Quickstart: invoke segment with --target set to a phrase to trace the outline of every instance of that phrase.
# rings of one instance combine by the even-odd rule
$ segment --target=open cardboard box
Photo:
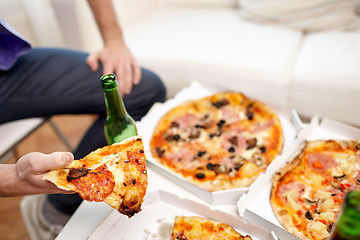
[[[196,195],[211,204],[231,204],[236,203],[240,196],[248,191],[248,187],[242,188],[210,192],[194,185],[181,176],[173,172],[160,164],[151,156],[150,145],[150,141],[154,129],[159,119],[168,111],[179,104],[189,100],[198,99],[213,94],[217,92],[226,91],[225,89],[221,89],[214,86],[204,86],[197,82],[192,82],[190,86],[179,92],[174,98],[170,99],[164,103],[157,103],[140,122],[137,122],[138,133],[143,137],[143,141],[149,168],[153,169]],[[269,105],[270,108],[277,113],[283,126],[284,138],[284,150],[294,140],[298,132],[303,126],[296,112],[297,111],[283,109],[278,107]]]
[[[207,218],[226,223],[243,235],[250,235],[255,240],[277,240],[276,235],[272,232],[265,229],[259,226],[245,221],[240,217],[236,216],[217,210],[215,210],[206,205],[185,198],[181,198],[171,193],[159,190],[155,190],[148,193],[142,207],[142,211],[129,219],[127,216],[120,214],[115,210],[112,211],[90,236],[88,240],[95,240],[99,239],[108,240],[115,240],[124,239],[129,240],[134,239],[153,239],[166,240],[170,239],[173,227],[175,216],[198,216]]]
[[[239,215],[243,217],[247,220],[255,224],[260,224],[262,226],[275,232],[279,239],[298,239],[293,235],[289,236],[289,233],[285,231],[275,216],[269,202],[272,183],[273,175],[287,163],[285,162],[292,160],[298,153],[305,140],[340,139],[360,139],[360,129],[326,118],[325,118],[320,122],[318,117],[314,116],[309,125],[304,128],[293,142],[278,159],[270,164],[265,174],[260,177],[252,184],[247,193],[241,196],[237,204]]]

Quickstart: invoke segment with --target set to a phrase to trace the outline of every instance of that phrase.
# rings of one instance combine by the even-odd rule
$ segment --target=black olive
[[[197,156],[200,157],[206,154],[206,151],[198,151],[198,152]]]
[[[305,214],[305,217],[310,220],[313,220],[313,218],[310,212],[311,211],[307,211]]]
[[[235,170],[237,171],[244,165],[240,163],[236,163],[234,167]]]
[[[251,111],[247,110],[246,113],[246,117],[247,115],[248,120],[252,120],[254,117],[254,113]]]
[[[200,179],[205,178],[205,174],[203,173],[196,173],[195,177],[196,175],[196,178]]]
[[[209,170],[213,170],[213,166],[215,166],[211,163],[208,163],[206,166],[207,169]]]
[[[235,148],[233,147],[231,147],[227,150],[230,152],[235,152]]]
[[[332,224],[331,222],[327,228],[327,231],[330,232],[331,232],[333,226],[333,222]]]
[[[264,153],[266,152],[266,147],[262,146],[263,147],[260,147],[261,152]]]
[[[225,121],[221,119],[217,124],[218,127],[220,128],[224,125]]]

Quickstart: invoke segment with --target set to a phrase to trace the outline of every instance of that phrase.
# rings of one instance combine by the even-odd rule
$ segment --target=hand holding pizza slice
[[[146,159],[141,136],[135,136],[124,140],[122,142],[100,148],[92,152],[82,159],[78,160],[74,160],[71,164],[64,168],[51,171],[43,178],[50,181],[60,188],[77,192],[84,199],[88,201],[104,202],[130,218],[135,214],[141,211],[141,205],[146,192],[148,182],[147,177]]]

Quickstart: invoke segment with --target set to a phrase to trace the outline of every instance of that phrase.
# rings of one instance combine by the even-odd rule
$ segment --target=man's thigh
[[[0,106],[1,110],[0,123],[29,117],[48,116],[56,114],[70,114],[93,113],[105,114],[105,106],[100,82],[101,72],[101,68],[96,72],[92,72],[86,63],[87,54],[75,51],[59,49],[38,48],[33,50],[28,54],[20,57],[14,66],[10,71],[0,72]]]
[[[0,72],[0,123],[26,118],[48,116],[62,114],[98,114],[104,118],[106,111],[105,102],[100,80],[102,73],[101,63],[98,71],[92,72],[86,63],[87,53],[61,49],[38,48],[33,50],[28,54],[21,57],[10,71]],[[139,85],[133,87],[132,92],[124,97],[124,103],[129,113],[137,120],[144,116],[154,102],[163,102],[165,99],[165,88],[162,82],[156,74],[146,69],[142,68],[142,78]]]

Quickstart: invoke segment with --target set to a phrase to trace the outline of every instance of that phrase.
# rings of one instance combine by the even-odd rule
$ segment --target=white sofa
[[[237,0],[113,0],[119,19],[124,29],[127,42],[140,65],[153,70],[159,74],[167,86],[169,97],[194,80],[206,83],[216,84],[231,90],[240,91],[251,97],[259,99],[270,104],[296,109],[301,116],[310,117],[316,114],[360,126],[360,111],[357,105],[360,104],[360,30],[346,31],[325,31],[308,34],[289,28],[267,24],[261,24],[240,18]],[[5,0],[26,3],[30,20],[44,15],[50,21],[32,21],[33,25],[54,33],[58,37],[54,43],[58,46],[63,46],[86,51],[93,51],[101,47],[101,38],[85,0]],[[34,45],[50,46],[52,41],[42,42],[35,42],[41,38],[37,32]],[[34,12],[34,8],[30,6],[29,1],[35,3],[38,11]],[[43,27],[51,23],[53,27]],[[40,11],[40,5],[46,6]]]

